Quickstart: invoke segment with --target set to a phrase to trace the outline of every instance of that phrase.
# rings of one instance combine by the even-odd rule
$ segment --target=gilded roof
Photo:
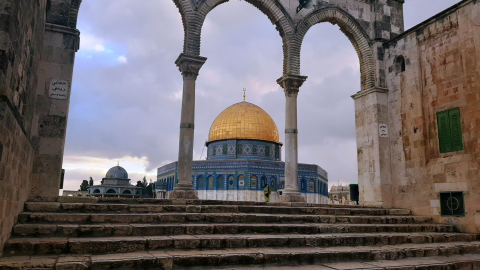
[[[279,135],[277,127],[272,118],[264,110],[257,106],[248,102],[243,101],[229,107],[217,116],[212,125],[209,134],[209,138],[208,142],[230,139],[246,139],[261,140],[279,143]]]

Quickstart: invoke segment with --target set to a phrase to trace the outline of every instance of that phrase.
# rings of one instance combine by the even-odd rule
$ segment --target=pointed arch
[[[313,12],[300,21],[297,27],[297,38],[291,45],[291,50],[288,54],[292,54],[290,61],[292,61],[292,68],[298,68],[295,74],[299,74],[300,70],[300,56],[302,43],[306,34],[311,27],[319,23],[325,22],[329,22],[333,24],[338,24],[342,32],[348,37],[355,49],[359,58],[360,63],[361,81],[361,89],[366,90],[375,87],[375,61],[373,54],[369,37],[362,27],[357,22],[352,16],[341,9],[336,7],[331,7],[317,10]]]
[[[187,34],[189,29],[188,25],[188,21],[187,17],[193,18],[196,16],[194,10],[192,9],[190,0],[173,0],[174,3],[179,10],[179,12],[181,16],[184,32],[184,45],[183,52],[187,54]]]
[[[228,0],[200,0],[197,5],[188,0],[173,0],[179,9],[182,16],[182,20],[184,28],[184,48],[183,53],[194,56],[200,56],[201,42],[201,32],[206,17],[213,9],[222,4],[228,2]],[[290,47],[289,43],[295,35],[293,20],[281,4],[276,1],[266,0],[246,0],[244,1],[254,6],[267,16],[279,33],[282,39],[284,56],[284,74],[288,73],[289,65],[289,57],[288,52]]]

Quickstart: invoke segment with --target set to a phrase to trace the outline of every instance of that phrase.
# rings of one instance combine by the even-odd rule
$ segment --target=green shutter
[[[450,116],[449,120],[450,124],[450,131],[452,151],[461,151],[464,149],[463,147],[462,130],[461,119],[460,110],[461,109],[457,108],[449,111],[449,116]]]
[[[445,153],[450,152],[452,151],[450,135],[449,115],[448,111],[443,111],[445,112],[439,112],[437,115],[438,130],[439,138],[440,153]]]

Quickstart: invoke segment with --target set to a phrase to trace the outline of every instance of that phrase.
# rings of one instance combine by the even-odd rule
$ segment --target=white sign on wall
[[[382,138],[388,138],[388,126],[385,124],[380,123],[379,126],[379,136]]]
[[[49,97],[55,99],[61,99],[63,100],[68,99],[69,93],[69,85],[68,81],[62,80],[53,79],[50,81],[49,90]]]

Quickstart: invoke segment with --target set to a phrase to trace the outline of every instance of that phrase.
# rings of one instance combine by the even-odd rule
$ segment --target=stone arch
[[[209,175],[207,178],[207,179],[205,187],[206,189],[210,189],[210,190],[215,188],[214,179],[213,175]]]
[[[261,177],[261,181],[260,188],[263,189],[265,188],[266,184],[268,184],[268,181],[266,176],[265,175]]]
[[[301,181],[300,191],[305,192],[307,191],[307,183],[305,178],[302,178]]]
[[[258,189],[258,179],[257,175],[251,175],[250,180],[250,188],[254,190]]]
[[[228,0],[214,0],[204,1],[200,0],[201,3],[196,6],[187,0],[174,0],[182,16],[182,20],[184,28],[184,48],[183,52],[188,55],[196,56],[200,56],[201,40],[201,32],[206,17],[213,9],[222,4],[228,2]],[[289,42],[294,35],[294,24],[289,14],[279,2],[273,2],[270,0],[246,0],[244,1],[254,6],[267,16],[272,23],[276,28],[282,38],[284,57],[284,73],[288,73],[288,60],[289,56],[287,53],[290,47]]]
[[[217,190],[225,189],[224,188],[224,183],[225,175],[218,175],[217,178]]]
[[[204,187],[204,177],[201,175],[200,174],[197,178],[197,188],[198,190],[202,190]]]
[[[269,184],[269,188],[273,191],[277,191],[278,187],[277,186],[277,182],[275,177],[271,177],[270,180]]]
[[[300,70],[300,56],[302,43],[306,34],[311,27],[319,23],[328,22],[339,25],[342,32],[348,37],[355,49],[359,58],[360,63],[361,81],[361,89],[364,90],[370,89],[375,87],[375,59],[374,59],[369,37],[362,27],[357,22],[353,17],[341,9],[336,7],[331,7],[314,11],[303,19],[297,26],[297,39],[291,44],[290,58],[292,67],[299,69],[295,70],[294,74],[299,74]]]
[[[184,46],[183,50],[186,54],[187,52],[187,35],[189,27],[188,26],[187,20],[187,16],[193,18],[195,17],[195,14],[190,6],[190,0],[173,0],[174,3],[179,10],[180,16],[181,14],[182,23],[184,31]]]
[[[315,192],[315,180],[313,179],[312,178],[309,182],[308,188],[308,192],[313,193]]]
[[[245,175],[241,174],[240,174],[237,179],[237,189],[245,189],[246,185],[246,180]]]

